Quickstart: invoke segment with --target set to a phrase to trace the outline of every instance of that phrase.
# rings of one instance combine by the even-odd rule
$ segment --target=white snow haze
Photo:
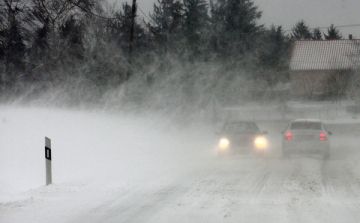
[[[350,123],[351,130],[340,121],[333,121],[330,125],[334,134],[330,161],[316,156],[305,156],[283,159],[280,154],[280,133],[286,123],[259,122],[261,128],[269,131],[268,140],[271,145],[266,159],[248,155],[217,159],[214,155],[216,140],[213,126],[196,123],[185,125],[175,124],[164,118],[151,113],[129,114],[99,110],[60,109],[30,106],[4,105],[0,108],[0,130],[1,134],[0,149],[0,223],[57,222],[359,222],[360,194],[360,153],[358,149],[358,125]],[[45,187],[45,158],[44,154],[45,136],[51,138],[53,183]]]
[[[145,25],[156,0],[136,0],[140,9],[136,21],[129,7],[120,7],[125,1],[55,1],[46,2],[42,1],[5,1],[7,13],[0,14],[0,199],[0,223],[291,223],[317,222],[336,223],[360,223],[360,134],[358,74],[355,51],[343,50],[344,63],[337,57],[340,47],[353,49],[358,41],[339,40],[326,42],[329,47],[334,42],[334,55],[329,53],[328,70],[316,70],[316,79],[311,76],[312,70],[291,70],[292,46],[296,40],[288,38],[292,27],[303,18],[309,28],[321,27],[322,35],[330,25],[350,25],[339,29],[345,39],[352,33],[354,38],[360,38],[360,0],[354,0],[253,0],[258,9],[251,7],[234,9],[233,4],[220,6],[214,11],[217,18],[207,25],[208,17],[202,3],[194,7],[190,3],[186,19],[180,19],[178,3],[158,11],[157,23],[152,27]],[[311,130],[293,130],[290,121],[295,119],[320,120],[324,122]],[[51,140],[52,183],[46,186],[46,172],[45,137]],[[246,132],[228,131],[227,124],[235,120],[228,129],[248,126]],[[284,34],[278,29],[269,29],[272,24],[283,28]],[[337,45],[337,41],[355,43]],[[264,13],[258,21],[258,10]],[[309,150],[322,153],[300,153]],[[58,11],[58,4],[67,9]],[[320,37],[318,31],[311,36]],[[328,63],[319,58],[318,63]],[[34,2],[46,4],[41,7]]]
[[[96,190],[85,196],[90,199],[100,191],[119,189],[120,191],[147,183],[147,188],[151,188],[153,184],[161,184],[159,180],[167,182],[187,172],[189,168],[197,165],[194,161],[201,154],[202,150],[203,137],[196,141],[191,135],[180,132],[171,126],[166,120],[155,116],[147,117],[135,117],[128,115],[112,114],[112,115],[95,112],[61,110],[48,108],[18,107],[1,107],[1,130],[2,136],[1,145],[0,172],[1,178],[0,197],[2,202],[9,200],[14,201],[15,195],[25,191],[29,194],[36,193],[60,196],[66,195],[96,184]],[[54,185],[45,187],[45,156],[44,150],[45,136],[50,138],[52,143],[52,158],[53,180]],[[36,219],[30,220],[17,215],[10,218],[5,222],[40,222]],[[4,208],[8,206],[0,204],[2,222],[4,222]],[[32,202],[24,201],[31,206],[39,201],[31,195]],[[67,200],[60,208],[65,208],[69,205]],[[24,197],[20,196],[19,200],[28,199]],[[197,150],[192,149],[195,145]]]

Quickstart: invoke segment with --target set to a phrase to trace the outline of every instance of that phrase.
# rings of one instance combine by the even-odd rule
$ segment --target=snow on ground
[[[179,127],[165,119],[154,115],[135,116],[124,114],[110,114],[98,111],[93,112],[39,108],[2,106],[0,110],[0,222],[8,223],[37,222],[360,222],[360,152],[358,146],[360,129],[358,125],[348,124],[338,127],[337,123],[328,127],[333,131],[331,157],[327,162],[318,156],[301,155],[283,159],[280,152],[280,133],[285,124],[274,122],[259,122],[261,129],[269,132],[268,138],[270,145],[267,157],[262,158],[251,155],[242,155],[220,159],[214,158],[215,131],[208,126]],[[45,186],[45,169],[44,146],[45,136],[52,139],[52,151],[53,185]]]
[[[144,117],[135,117],[124,115],[110,115],[97,112],[86,112],[31,108],[10,108],[2,107],[0,115],[2,119],[1,128],[1,172],[2,179],[7,179],[7,187],[17,192],[37,188],[45,183],[44,174],[45,161],[44,156],[44,149],[45,135],[52,140],[52,150],[53,182],[58,183],[73,181],[84,181],[93,180],[94,177],[109,180],[120,179],[127,183],[129,179],[133,181],[161,176],[166,173],[171,171],[165,168],[189,152],[195,155],[200,152],[188,147],[191,143],[194,146],[201,143],[193,140],[186,141],[184,134],[163,119],[154,116]],[[186,170],[186,163],[180,163],[182,168],[175,172],[181,172]],[[191,162],[193,158],[183,159],[179,161]]]

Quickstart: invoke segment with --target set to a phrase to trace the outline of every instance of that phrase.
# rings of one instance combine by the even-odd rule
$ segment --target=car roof
[[[319,119],[296,119],[291,122],[323,122]]]
[[[239,123],[256,123],[253,121],[230,121],[228,122],[224,123],[226,124]]]

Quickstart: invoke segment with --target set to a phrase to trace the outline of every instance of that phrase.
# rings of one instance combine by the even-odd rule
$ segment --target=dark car
[[[252,152],[256,152],[259,154],[264,154],[266,149],[266,139],[262,136],[268,133],[265,131],[261,132],[259,128],[255,122],[239,121],[235,121],[224,124],[220,133],[218,133],[220,136],[219,142],[217,148],[217,153],[220,157],[231,154],[243,154]]]
[[[296,153],[314,153],[323,155],[325,159],[330,157],[330,140],[329,136],[332,135],[332,132],[327,131],[325,126],[323,122],[317,119],[298,119],[290,122],[285,130],[282,134],[282,150],[283,156],[287,157],[291,154]]]

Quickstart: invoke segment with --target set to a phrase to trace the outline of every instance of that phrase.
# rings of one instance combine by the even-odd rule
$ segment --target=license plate
[[[298,136],[298,139],[304,141],[306,141],[313,140],[313,136],[311,135],[302,135]]]

